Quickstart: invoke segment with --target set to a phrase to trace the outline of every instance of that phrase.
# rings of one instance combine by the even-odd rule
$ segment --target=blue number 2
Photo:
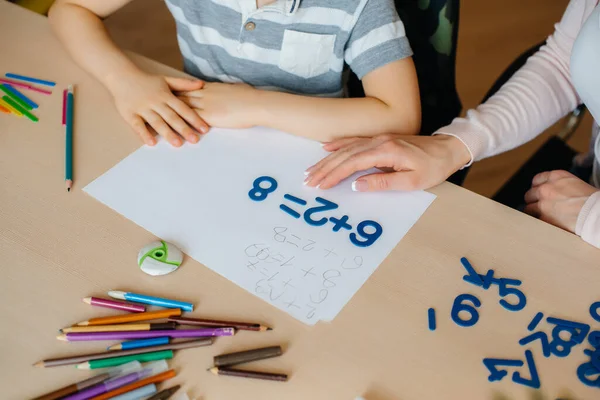
[[[308,209],[304,214],[304,219],[309,225],[316,226],[321,226],[327,223],[328,218],[324,217],[318,220],[313,219],[312,216],[314,214],[320,212],[328,211],[336,209],[339,207],[337,204],[325,199],[320,197],[316,197],[316,201],[323,205],[321,206],[313,207]]]

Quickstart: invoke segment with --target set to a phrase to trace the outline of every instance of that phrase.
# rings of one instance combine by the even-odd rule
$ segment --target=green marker
[[[95,369],[111,367],[121,365],[133,361],[138,361],[142,363],[173,358],[173,350],[164,350],[166,351],[161,351],[118,357],[96,360],[89,361],[76,365],[76,369]]]
[[[7,95],[6,95],[1,98],[5,101],[5,102],[15,109],[20,112],[29,119],[34,122],[38,122],[38,118],[32,114],[26,109],[23,107],[11,97]]]

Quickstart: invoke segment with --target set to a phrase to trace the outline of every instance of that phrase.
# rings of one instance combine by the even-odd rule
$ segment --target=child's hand
[[[152,75],[141,72],[114,77],[108,86],[120,114],[147,145],[156,145],[156,139],[149,131],[147,124],[172,145],[178,147],[183,144],[183,139],[193,143],[198,142],[199,138],[197,133],[206,133],[209,127],[196,112],[173,94],[174,91],[182,91],[197,90],[203,87],[204,81]]]
[[[246,84],[206,83],[201,90],[187,91],[189,92],[179,93],[179,98],[194,109],[209,125],[222,128],[248,128],[257,125],[258,111],[259,109],[258,104],[260,91],[255,89],[251,86]]]

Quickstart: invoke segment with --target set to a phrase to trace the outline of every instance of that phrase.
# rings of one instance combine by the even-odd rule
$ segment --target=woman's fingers
[[[146,112],[142,116],[146,121],[157,133],[163,137],[172,145],[176,147],[180,147],[183,143],[181,137],[176,133],[171,128],[158,113],[151,110]]]

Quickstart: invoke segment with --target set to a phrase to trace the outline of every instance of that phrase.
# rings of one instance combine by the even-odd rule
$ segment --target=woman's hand
[[[209,127],[196,112],[172,93],[178,91],[196,90],[203,87],[204,81],[170,77],[150,75],[143,72],[137,72],[128,74],[116,76],[109,80],[108,88],[114,98],[115,104],[120,114],[147,145],[156,145],[156,140],[147,125],[151,127],[172,145],[178,147],[182,145],[184,140],[194,143],[198,142],[200,134],[208,132]]]
[[[214,127],[235,129],[240,128],[249,128],[257,125],[260,109],[260,91],[247,84],[237,83],[233,84],[225,83],[205,83],[204,87],[199,90],[189,91],[178,94],[179,98],[186,104],[191,107],[209,124]]]
[[[534,177],[532,183],[532,187],[525,195],[525,200],[527,204],[525,212],[544,221],[573,233],[575,232],[578,216],[584,204],[591,195],[599,190],[566,171],[558,170],[557,171],[545,172],[539,174]]]
[[[354,191],[402,190],[409,191],[430,188],[444,181],[456,171],[469,162],[470,158],[469,151],[459,139],[447,135],[425,136],[384,135],[371,138],[357,138],[343,139],[325,144],[324,149],[333,153],[307,170],[306,185],[323,189],[329,189],[354,173],[375,167],[389,172],[378,173],[359,177],[352,185]]]

